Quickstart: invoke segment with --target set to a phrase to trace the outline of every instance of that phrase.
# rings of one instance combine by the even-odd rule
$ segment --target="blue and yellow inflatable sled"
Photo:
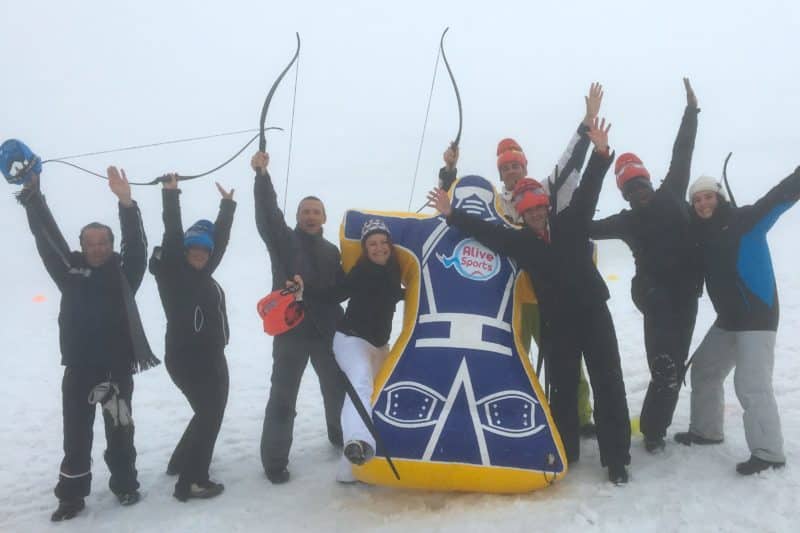
[[[529,360],[522,336],[522,304],[535,301],[529,279],[515,264],[447,225],[445,218],[410,214],[351,210],[346,213],[340,231],[343,266],[348,271],[360,255],[360,229],[367,218],[381,218],[390,228],[407,289],[402,332],[376,379],[372,402],[372,418],[386,449],[378,448],[376,458],[353,470],[356,478],[366,483],[416,489],[508,493],[526,492],[546,487],[563,476],[568,471],[564,451],[545,398]],[[450,192],[454,205],[498,224],[505,224],[492,184],[480,176],[466,176],[455,183]],[[383,457],[388,451],[401,475],[396,480]]]

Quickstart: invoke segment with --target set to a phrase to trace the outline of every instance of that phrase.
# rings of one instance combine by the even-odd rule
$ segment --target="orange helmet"
[[[271,336],[276,336],[284,333],[292,329],[301,323],[304,318],[304,310],[303,305],[295,300],[294,294],[300,287],[291,287],[285,289],[277,290],[272,292],[260,300],[257,305],[257,311],[263,322],[264,331]]]

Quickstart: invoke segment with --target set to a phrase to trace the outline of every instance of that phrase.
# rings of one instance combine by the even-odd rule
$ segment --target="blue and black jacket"
[[[703,220],[693,213],[692,226],[700,251],[707,291],[717,313],[716,326],[729,331],[776,331],[779,319],[779,308],[777,288],[766,235],[779,217],[800,199],[800,166],[753,205],[735,208],[723,200],[710,219]]]

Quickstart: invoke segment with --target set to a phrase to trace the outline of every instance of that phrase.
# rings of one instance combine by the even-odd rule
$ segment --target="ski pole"
[[[397,480],[401,480],[399,474],[389,454],[387,449],[379,435],[369,414],[357,394],[352,384],[344,372],[336,362],[336,364],[344,384],[346,391],[358,413],[368,430],[375,440],[377,445],[383,449],[385,454],[385,459]]]

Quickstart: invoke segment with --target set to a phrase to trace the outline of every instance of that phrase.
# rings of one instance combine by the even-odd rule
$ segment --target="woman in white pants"
[[[303,287],[303,299],[341,302],[349,299],[347,310],[338,325],[333,341],[333,348],[337,362],[351,383],[361,403],[370,410],[374,378],[389,352],[388,343],[396,305],[404,296],[400,278],[400,267],[395,255],[389,229],[381,219],[367,219],[362,228],[361,235],[362,255],[353,268],[336,287],[325,289]],[[345,461],[340,467],[337,480],[344,482],[354,482],[349,463],[360,465],[374,457],[376,442],[361,419],[350,397],[346,397],[342,411],[342,425]],[[295,282],[304,285],[301,276],[295,276]]]

